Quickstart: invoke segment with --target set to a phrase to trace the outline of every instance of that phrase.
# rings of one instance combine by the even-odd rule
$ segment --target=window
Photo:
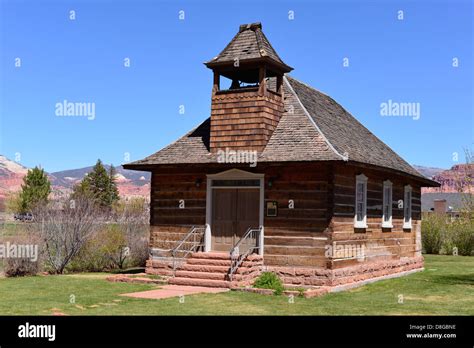
[[[253,180],[254,179],[234,180],[218,180],[214,179],[216,180],[212,180],[212,186],[215,187],[233,187],[238,186],[236,187],[245,186],[252,186],[259,187],[260,185],[260,181],[259,179]]]
[[[383,208],[382,227],[385,228],[393,228],[392,221],[392,183],[388,180],[387,180],[383,182]]]
[[[412,213],[412,189],[410,185],[406,185],[404,188],[404,206],[403,204],[404,210],[404,218],[403,229],[411,229],[412,227],[412,221],[411,217]]]
[[[362,174],[356,176],[356,189],[355,212],[355,217],[354,228],[367,228],[367,216],[366,212],[367,208],[367,177]]]

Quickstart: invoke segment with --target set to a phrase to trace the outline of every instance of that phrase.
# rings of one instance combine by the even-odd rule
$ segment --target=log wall
[[[294,266],[326,267],[327,260],[324,256],[324,249],[329,237],[329,225],[331,218],[331,204],[332,198],[330,185],[331,167],[326,163],[310,163],[297,165],[269,166],[265,171],[265,201],[276,201],[278,205],[278,217],[264,217],[265,235],[264,257],[266,265],[279,266]],[[269,188],[269,180],[274,183]]]
[[[185,170],[178,168],[164,168],[153,172],[151,179],[150,212],[150,246],[160,248],[170,248],[186,234],[193,225],[204,225],[206,213],[206,180],[205,171],[201,168],[198,169],[190,167]],[[196,179],[201,181],[199,187],[196,186]],[[180,204],[184,201],[184,207]]]
[[[398,259],[402,257],[414,257],[416,252],[420,248],[416,241],[416,231],[420,231],[421,215],[421,189],[419,184],[406,177],[387,173],[368,168],[360,168],[339,164],[335,166],[333,183],[334,191],[334,211],[331,223],[331,240],[334,245],[364,245],[365,255],[363,262],[372,261]],[[367,229],[354,229],[355,199],[355,176],[361,174],[368,176],[367,189]],[[383,181],[389,180],[393,183],[392,194],[392,222],[393,228],[389,229],[382,228]],[[403,208],[399,208],[398,201],[404,199],[404,185],[412,185],[412,228],[408,230],[403,230]],[[341,260],[336,258],[331,261],[330,268],[337,268],[358,264],[362,260]]]
[[[421,205],[419,184],[406,177],[372,169],[340,164],[322,163],[276,164],[260,164],[255,168],[240,166],[242,170],[265,174],[265,201],[276,201],[278,205],[278,217],[264,217],[265,235],[265,264],[270,266],[287,267],[317,267],[333,269],[360,264],[361,260],[327,256],[327,247],[341,246],[364,245],[365,256],[362,262],[400,259],[404,257],[414,257],[419,248],[416,231],[420,231],[420,215]],[[174,242],[182,238],[192,225],[204,225],[206,217],[206,174],[218,173],[230,169],[226,165],[206,166],[208,167],[189,166],[184,170],[178,167],[161,168],[152,173],[151,211],[150,215],[152,247],[171,247]],[[368,177],[367,208],[367,218],[368,228],[363,230],[354,230],[355,176],[362,173]],[[393,229],[382,229],[382,195],[383,181],[389,179],[393,184]],[[397,201],[403,198],[403,187],[409,183],[412,187],[412,230],[403,230],[403,209],[399,209]],[[184,207],[180,209],[181,200],[184,200]]]

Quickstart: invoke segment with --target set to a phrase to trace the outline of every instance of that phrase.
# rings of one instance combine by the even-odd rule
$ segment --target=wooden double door
[[[260,198],[259,189],[255,188],[214,188],[212,194],[212,223],[211,227],[212,239],[212,250],[219,251],[229,251],[235,244],[245,233],[250,228],[259,228]],[[248,241],[247,244],[251,244],[256,241]]]

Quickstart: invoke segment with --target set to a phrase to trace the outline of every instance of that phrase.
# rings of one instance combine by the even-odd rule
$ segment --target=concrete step
[[[185,263],[180,269],[180,270],[196,272],[200,272],[221,273],[227,273],[229,269],[229,266],[223,266],[207,265],[193,264]]]
[[[168,259],[158,258],[154,258],[151,262],[147,261],[147,266],[149,265],[158,268],[172,268],[174,263],[176,266],[186,263],[186,259],[180,258],[176,258],[173,264],[173,258]]]
[[[231,284],[229,281],[217,280],[202,279],[190,278],[182,278],[176,277],[169,280],[169,284],[181,285],[194,286],[213,287],[216,288],[230,288]]]
[[[195,258],[192,257],[187,260],[188,265],[189,264],[201,265],[220,266],[226,266],[230,267],[231,263],[231,260],[215,259]]]
[[[178,270],[180,271],[176,271],[176,277],[179,278],[188,278],[216,280],[226,280],[227,275],[226,273],[204,272],[200,272],[188,271]]]
[[[196,258],[190,257],[192,258],[187,259],[187,263],[189,264],[198,265],[221,266],[225,266],[230,267],[231,265],[231,260],[214,259]],[[253,261],[244,261],[241,265],[241,267],[248,267],[259,266],[263,265],[263,260],[257,260]]]
[[[230,260],[230,255],[229,253],[219,252],[196,252],[191,255],[191,258],[196,259],[215,259],[226,260]]]

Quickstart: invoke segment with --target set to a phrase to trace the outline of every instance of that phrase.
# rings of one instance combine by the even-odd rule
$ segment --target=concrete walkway
[[[193,286],[171,285],[163,285],[158,289],[139,292],[129,293],[119,295],[137,298],[152,299],[160,299],[183,296],[202,293],[217,293],[229,291],[229,288],[219,288],[203,287]]]

